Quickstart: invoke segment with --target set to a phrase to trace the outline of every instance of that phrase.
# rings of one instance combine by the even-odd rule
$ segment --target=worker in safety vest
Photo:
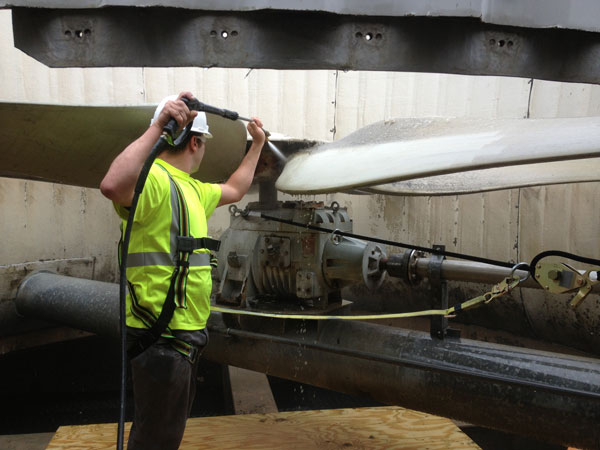
[[[198,356],[209,340],[205,326],[210,312],[209,300],[211,285],[210,250],[215,249],[218,241],[207,238],[207,221],[216,207],[239,201],[249,190],[265,138],[261,121],[256,118],[246,126],[254,141],[240,165],[224,184],[207,184],[194,179],[189,175],[198,170],[204,154],[206,140],[211,138],[205,113],[189,110],[181,97],[194,98],[190,92],[183,92],[179,96],[165,99],[157,108],[149,128],[116,157],[101,183],[101,192],[113,202],[120,217],[127,221],[129,207],[132,203],[136,181],[144,163],[169,120],[174,117],[181,129],[193,121],[190,138],[181,150],[169,149],[160,154],[153,164],[139,199],[130,241],[127,272],[129,291],[127,298],[127,335],[133,385],[135,410],[133,424],[128,443],[128,449],[178,449],[194,397]],[[165,304],[175,304],[168,327],[155,342],[147,332],[157,320]],[[193,250],[181,251],[181,245],[194,244]],[[170,294],[172,301],[165,301]]]

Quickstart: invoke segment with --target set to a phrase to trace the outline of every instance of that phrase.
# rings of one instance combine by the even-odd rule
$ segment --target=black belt
[[[190,253],[198,249],[207,249],[213,251],[218,251],[220,247],[221,241],[206,237],[202,238],[195,238],[191,236],[177,236],[177,252],[186,252]]]

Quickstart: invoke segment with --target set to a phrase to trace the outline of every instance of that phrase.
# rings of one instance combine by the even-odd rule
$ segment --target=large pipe
[[[366,396],[385,403],[398,405],[513,433],[536,437],[544,441],[583,448],[600,448],[600,363],[595,359],[563,355],[467,340],[434,340],[428,334],[355,321],[330,321],[320,324],[277,320],[258,321],[255,328],[262,330],[268,327],[280,330],[277,335],[243,329],[227,328],[223,320],[228,316],[213,313],[209,322],[211,342],[203,355],[208,359],[348,393]],[[30,277],[20,287],[16,301],[19,312],[89,330],[101,330],[116,338],[118,289],[115,285],[38,272]],[[103,313],[95,309],[104,304]]]
[[[48,272],[37,272],[24,279],[18,289],[15,301],[17,312],[22,316],[34,318],[69,326],[101,335],[117,339],[119,338],[119,288],[116,284],[69,277]]]

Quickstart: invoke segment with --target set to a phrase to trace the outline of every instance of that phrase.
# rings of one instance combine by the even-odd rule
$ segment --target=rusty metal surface
[[[404,71],[512,76],[576,82],[600,83],[600,36],[594,33],[553,28],[541,29],[487,24],[471,18],[441,17],[399,17],[343,15],[324,12],[270,10],[236,12],[226,11],[194,11],[175,8],[106,8],[59,10],[39,8],[16,8],[12,9],[15,46],[50,67],[123,67],[140,66],[171,67],[185,66],[266,68],[279,69],[330,69]],[[164,23],[178,23],[176,33]]]
[[[110,6],[133,7],[142,7],[163,6],[211,11],[251,11],[265,9],[275,9],[297,11],[320,11],[338,14],[388,16],[473,17],[483,22],[526,27],[552,27],[599,31],[600,9],[596,0],[579,0],[575,2],[565,2],[561,0],[522,0],[516,3],[499,0],[484,0],[475,2],[468,0],[460,0],[450,3],[444,0],[429,0],[425,2],[417,0],[365,2],[361,0],[304,0],[300,5],[295,0],[199,0],[169,0],[168,2],[156,0],[80,0],[76,2],[65,0],[10,0],[0,2],[0,7],[15,7],[70,8],[97,8]]]
[[[257,326],[257,333],[226,329],[216,314],[211,317],[211,344],[203,354],[207,358],[285,378],[372,398],[390,404],[395,404],[518,434],[534,436],[546,442],[595,448],[599,445],[595,421],[600,413],[600,400],[575,398],[567,394],[559,399],[539,386],[508,385],[499,380],[517,375],[522,380],[538,380],[543,383],[561,383],[560,378],[574,369],[573,378],[592,393],[599,389],[592,386],[598,378],[598,360],[538,352],[465,340],[431,340],[428,334],[357,322],[341,322],[325,325],[315,330],[303,323],[298,329],[291,325],[283,336],[269,336]],[[582,409],[567,411],[583,400]],[[479,378],[499,376],[498,382]],[[463,368],[468,371],[468,375],[452,372]],[[586,369],[577,369],[585,359]]]

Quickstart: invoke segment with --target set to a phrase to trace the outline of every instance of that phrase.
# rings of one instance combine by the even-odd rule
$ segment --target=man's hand
[[[262,127],[263,125],[260,119],[253,117],[251,122],[248,123],[247,129],[253,140],[252,144],[246,155],[238,168],[221,187],[221,197],[218,206],[220,206],[240,201],[250,188],[261,151],[266,139],[265,133]]]
[[[158,127],[161,132],[170,120],[172,118],[176,120],[178,125],[178,129],[182,129],[196,117],[199,111],[190,111],[185,103],[180,99],[184,97],[191,100],[194,98],[192,92],[181,92],[176,100],[167,101],[157,119],[153,122],[152,126]]]
[[[265,142],[266,138],[264,130],[262,129],[263,125],[260,119],[256,117],[252,117],[252,121],[247,124],[247,129],[253,140],[253,143],[260,146],[262,148]]]

